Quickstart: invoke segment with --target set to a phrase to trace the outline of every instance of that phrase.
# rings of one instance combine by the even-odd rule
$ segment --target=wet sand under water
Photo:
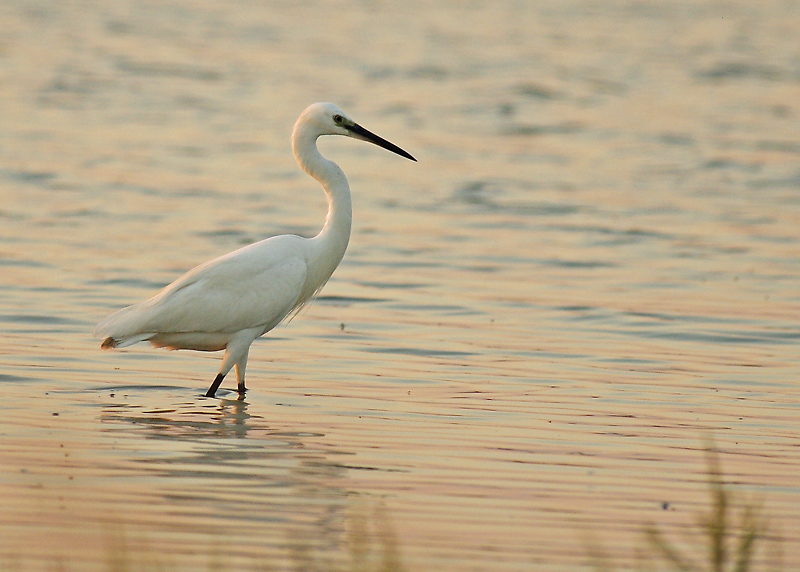
[[[740,501],[761,500],[788,570],[800,560],[800,296],[800,59],[796,2],[651,4],[517,3],[337,5],[334,33],[328,3],[217,6],[199,1],[147,6],[123,3],[46,6],[27,1],[0,8],[7,34],[0,42],[0,384],[0,568],[11,570],[179,570],[344,569],[367,548],[410,570],[589,570],[589,544],[599,542],[619,569],[633,569],[650,522],[686,549],[702,555],[695,523],[710,506],[703,441],[713,435],[727,481]],[[102,353],[91,327],[111,310],[144,299],[194,265],[262,237],[285,232],[313,235],[323,223],[323,194],[294,164],[287,139],[298,112],[314,100],[335,100],[359,122],[419,157],[417,166],[355,141],[322,141],[319,147],[348,173],[354,197],[354,233],[343,263],[314,305],[252,347],[246,399],[237,401],[230,378],[215,401],[201,397],[218,368],[219,355],[156,351],[142,346]]]

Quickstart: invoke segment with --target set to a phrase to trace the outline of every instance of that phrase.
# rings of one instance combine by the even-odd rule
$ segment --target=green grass
[[[667,570],[678,572],[751,572],[755,570],[754,561],[757,550],[766,543],[771,564],[768,569],[774,571],[782,570],[779,542],[769,542],[767,521],[762,510],[763,502],[750,500],[742,502],[725,483],[717,451],[712,442],[708,442],[705,447],[707,467],[706,471],[711,502],[710,510],[698,516],[696,523],[697,541],[682,544],[698,544],[703,546],[684,549],[666,537],[656,525],[650,524],[644,528],[645,548],[637,553],[637,560],[646,562],[640,565],[640,570],[657,571]],[[603,548],[595,542],[588,542],[589,559],[597,572],[613,572],[613,567]]]
[[[172,572],[191,569],[195,572],[272,572],[276,571],[309,572],[404,572],[398,543],[384,503],[357,500],[349,507],[345,519],[345,533],[339,550],[320,550],[314,538],[309,538],[295,532],[287,532],[283,558],[238,558],[238,564],[232,565],[223,552],[224,539],[210,537],[207,549],[198,556],[206,564],[190,569],[186,562],[180,563],[180,556],[173,554],[163,554],[149,545],[147,535],[126,530],[124,523],[106,523],[105,546],[101,568],[104,572]],[[47,569],[53,572],[76,572],[81,570],[80,564],[56,555],[51,561]],[[4,572],[23,572],[23,558],[11,556],[0,557],[0,569]]]

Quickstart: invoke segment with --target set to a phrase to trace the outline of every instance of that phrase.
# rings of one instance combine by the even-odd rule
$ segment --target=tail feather
[[[135,310],[142,305],[138,304],[118,310],[107,317],[97,325],[94,331],[94,336],[102,339],[101,348],[106,349],[123,348],[136,343],[150,339],[155,333],[141,331],[148,326],[142,322],[147,318]]]
[[[155,334],[149,333],[143,334],[135,335],[124,338],[106,337],[101,344],[101,349],[120,349],[140,342],[149,340]]]

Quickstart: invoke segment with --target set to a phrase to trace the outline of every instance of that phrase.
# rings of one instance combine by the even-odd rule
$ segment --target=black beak
[[[354,122],[353,125],[345,126],[347,130],[351,132],[355,138],[370,142],[378,146],[395,153],[401,156],[416,162],[416,159],[411,155],[402,149],[388,141],[369,131]]]

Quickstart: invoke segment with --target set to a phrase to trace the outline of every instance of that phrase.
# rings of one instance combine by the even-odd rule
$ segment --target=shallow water
[[[348,562],[353,530],[365,527],[397,552],[408,570],[580,570],[587,566],[586,536],[595,536],[621,569],[633,568],[645,525],[652,522],[681,543],[708,503],[702,439],[714,435],[724,471],[738,494],[762,499],[787,563],[800,562],[800,356],[800,59],[798,2],[568,3],[249,3],[46,3],[24,1],[0,5],[4,34],[0,41],[0,316],[3,412],[0,416],[0,563],[21,570],[100,570],[120,560],[164,569],[325,569]],[[253,346],[249,359],[247,400],[237,402],[230,378],[217,401],[201,397],[217,370],[219,355],[158,351],[140,346],[102,353],[90,330],[109,311],[145,298],[195,264],[278,232],[316,234],[326,213],[322,192],[293,162],[287,139],[299,111],[314,100],[334,100],[366,126],[419,157],[417,165],[358,142],[326,139],[319,147],[348,173],[354,197],[354,229],[348,254],[317,302]]]

